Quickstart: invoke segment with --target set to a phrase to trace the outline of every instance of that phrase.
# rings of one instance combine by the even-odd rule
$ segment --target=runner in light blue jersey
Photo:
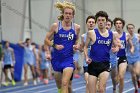
[[[41,62],[39,63],[41,63],[40,66],[42,73],[43,77],[43,81],[46,85],[47,84],[49,83],[48,76],[49,71],[50,59],[49,61],[46,57],[47,55],[46,50],[47,52],[46,46],[45,48],[43,44],[42,49],[40,53]]]
[[[131,53],[130,50],[130,45],[127,45],[127,50],[126,51],[128,63],[129,71],[130,69],[133,84],[135,88],[135,93],[138,93],[138,88],[140,88],[139,76],[140,74],[140,57],[139,59],[140,55],[140,51],[139,53],[140,47],[140,43],[139,45],[140,37],[139,39],[138,34],[134,33],[135,29],[135,28],[134,24],[127,24],[126,28],[127,28],[129,35],[130,33],[131,38],[134,48],[134,53]]]
[[[34,65],[35,63],[34,58],[34,54],[36,57],[35,49],[36,48],[31,45],[31,41],[28,37],[25,42],[25,44],[24,44],[21,42],[19,42],[20,46],[22,46],[24,49],[24,86],[27,86],[28,84],[27,71],[28,73],[28,65],[30,68],[32,73],[33,79],[33,84],[36,85],[37,84],[36,77],[35,69]]]
[[[38,46],[40,46],[35,43],[31,43],[32,47],[34,47],[35,54],[33,54],[34,60],[34,65],[36,76],[37,82],[40,82],[41,77],[40,66],[40,55],[39,57],[40,51]]]
[[[9,69],[11,74],[12,80],[12,85],[15,85],[16,83],[14,80],[14,68],[15,60],[14,51],[10,46],[8,41],[6,41],[5,44],[4,49],[3,47],[2,61],[4,65],[4,68],[3,68],[5,76],[5,81],[6,81],[4,85],[7,86],[9,85],[8,76],[8,71]]]
[[[80,78],[79,71],[80,71],[79,58],[80,54],[79,50],[74,50],[73,58],[75,67],[74,74],[74,78]]]
[[[92,16],[88,16],[86,20],[86,23],[87,31],[92,30],[93,30],[96,24],[95,23],[95,17],[91,15]],[[87,64],[85,59],[84,58],[83,65],[84,72],[84,76],[86,83],[86,93],[89,93],[88,84],[88,75],[89,77],[88,70],[88,64]],[[87,34],[87,32],[81,35],[81,43],[82,51],[86,42]],[[90,52],[90,44],[88,47],[88,55]]]

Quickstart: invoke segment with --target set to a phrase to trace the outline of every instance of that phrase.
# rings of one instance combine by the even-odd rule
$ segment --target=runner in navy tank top
[[[56,71],[63,72],[63,69],[67,67],[67,66],[69,67],[73,67],[74,69],[73,60],[73,46],[75,43],[76,39],[76,35],[74,30],[75,29],[71,27],[71,29],[69,30],[64,30],[62,26],[62,22],[59,22],[59,27],[57,28],[59,28],[58,32],[54,34],[54,44],[61,45],[65,47],[61,50],[56,50],[58,49],[54,48],[54,52],[52,56],[52,61],[53,69]],[[58,61],[59,61],[57,65],[56,62]],[[72,24],[73,26],[73,23]]]
[[[85,57],[86,57],[86,61],[88,64],[88,69],[89,77],[88,79],[89,93],[96,93],[96,84],[98,77],[99,79],[99,93],[105,93],[106,89],[106,83],[109,76],[110,64],[109,60],[110,58],[110,54],[109,54],[112,44],[112,43],[116,46],[117,46],[116,39],[116,35],[115,35],[110,31],[109,31],[105,28],[107,20],[108,20],[108,14],[104,11],[100,11],[96,13],[95,18],[97,19],[95,19],[98,26],[98,28],[93,30],[88,31],[87,33],[87,37],[84,49]],[[91,43],[90,58],[88,55],[88,46],[91,41]]]
[[[57,84],[58,89],[59,89],[58,92],[60,92],[60,87],[62,91],[62,93],[68,93],[68,87],[70,79],[72,75],[74,69],[73,56],[73,49],[75,49],[75,50],[79,48],[79,45],[77,43],[78,37],[79,39],[80,26],[72,22],[72,20],[74,16],[75,12],[75,8],[73,4],[65,1],[66,2],[60,3],[62,2],[57,2],[56,4],[56,8],[57,8],[61,11],[62,15],[57,18],[61,21],[58,23],[54,23],[51,28],[47,35],[46,34],[45,45],[54,47],[54,51],[52,57],[52,66],[54,70],[56,73],[58,72],[62,73],[62,79],[61,83],[63,84]],[[52,36],[54,36],[53,40],[55,41],[52,44],[51,39]],[[57,83],[57,81],[55,82]]]
[[[110,74],[111,72],[111,76],[113,87],[113,93],[116,93],[116,82],[117,68],[117,53],[119,49],[119,47],[114,47],[116,46],[112,45],[112,48],[110,52],[110,62],[111,66],[111,70]],[[108,19],[106,26],[106,29],[111,30],[113,25],[113,21],[110,20],[112,19]],[[116,33],[117,34],[114,30],[113,33]],[[117,35],[116,34],[116,36],[117,36]],[[119,41],[120,43],[120,40]]]
[[[124,24],[125,26],[125,21],[121,18],[116,18],[112,21],[114,22],[115,29],[117,32],[121,42],[121,46],[120,50],[119,50],[117,55],[118,59],[118,75],[115,77],[120,81],[116,81],[119,82],[119,93],[122,93],[123,92],[124,84],[124,75],[126,71],[127,66],[126,51],[125,53],[126,47],[126,42],[128,42],[128,44],[129,44],[131,48],[130,47],[130,52],[133,53],[134,49],[131,39],[130,35],[126,35],[126,34],[123,30]]]

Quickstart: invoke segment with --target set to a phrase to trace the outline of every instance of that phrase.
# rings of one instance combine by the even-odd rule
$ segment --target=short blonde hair
[[[75,5],[73,3],[66,1],[62,2],[58,1],[57,3],[56,1],[55,7],[61,11],[61,14],[62,15],[58,16],[58,20],[63,20],[63,15],[65,7],[66,8],[72,9],[73,11],[73,15],[75,15]]]

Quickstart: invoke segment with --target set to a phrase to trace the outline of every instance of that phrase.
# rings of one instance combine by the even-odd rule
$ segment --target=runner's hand
[[[88,58],[86,60],[87,65],[88,63],[89,65],[92,61],[92,59]]]
[[[56,43],[55,47],[57,50],[61,50],[65,47],[62,45],[57,45]]]
[[[80,45],[78,43],[77,45],[73,45],[73,50],[79,50],[80,49]]]

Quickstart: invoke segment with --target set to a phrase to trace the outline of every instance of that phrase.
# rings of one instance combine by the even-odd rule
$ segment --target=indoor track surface
[[[16,86],[8,85],[10,86],[6,87],[2,86],[0,89],[0,93],[57,93],[57,90],[56,85],[54,80],[50,80],[48,85],[43,84],[43,82],[38,83],[35,87],[35,85],[33,85],[32,81],[30,81],[28,86],[23,86],[23,82],[17,82]],[[78,79],[73,79],[72,87],[73,89],[73,93],[85,93],[85,82],[82,74],[81,77]],[[131,79],[130,74],[128,71],[125,76],[124,92],[122,93],[134,93],[134,87],[133,87]],[[112,82],[110,78],[110,76],[107,82],[106,93],[113,93],[112,90]],[[139,88],[139,93],[140,93],[140,89]]]

